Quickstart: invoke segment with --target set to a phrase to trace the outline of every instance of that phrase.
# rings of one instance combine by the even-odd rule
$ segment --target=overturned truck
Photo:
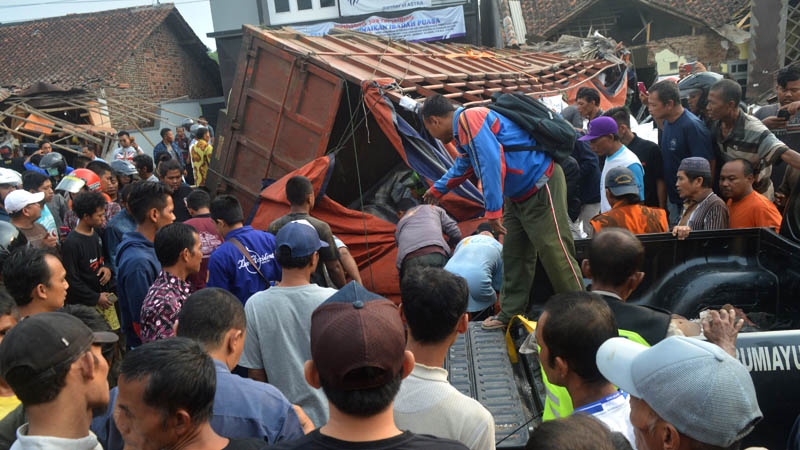
[[[215,191],[235,194],[250,213],[251,225],[263,229],[289,209],[283,188],[289,175],[303,174],[312,181],[317,197],[314,215],[330,224],[333,232],[348,245],[360,268],[365,287],[390,298],[399,299],[399,282],[395,262],[393,206],[400,195],[439,178],[452,164],[456,151],[428,136],[414,108],[423,99],[438,92],[465,106],[489,103],[492,93],[517,91],[547,99],[573,98],[579,86],[593,86],[602,93],[603,109],[623,103],[626,85],[605,87],[597,80],[600,73],[615,66],[606,60],[581,61],[535,52],[473,48],[449,44],[395,42],[368,35],[344,32],[322,37],[308,37],[289,29],[269,31],[245,25],[243,46],[228,106],[221,119],[208,185]],[[766,229],[719,233],[694,232],[687,241],[676,241],[670,234],[642,236],[646,251],[646,277],[631,301],[665,308],[692,318],[702,309],[730,304],[744,311],[757,325],[740,336],[738,356],[752,374],[765,418],[747,442],[780,449],[798,412],[800,361],[800,307],[796,306],[800,283],[800,247]],[[451,384],[484,404],[495,416],[498,448],[522,448],[543,413],[537,355],[522,353],[512,364],[508,348],[518,349],[528,331],[513,326],[507,340],[501,331],[483,331],[476,322],[451,350],[447,362]],[[484,210],[479,187],[468,182],[443,198],[443,206],[458,220],[463,232],[472,232]],[[546,278],[537,277],[529,317],[535,318],[549,288]],[[578,260],[588,249],[588,241],[577,241]]]

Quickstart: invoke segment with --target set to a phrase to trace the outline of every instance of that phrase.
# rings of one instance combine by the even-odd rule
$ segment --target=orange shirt
[[[729,198],[727,202],[730,217],[729,224],[730,228],[770,227],[779,229],[782,221],[782,217],[776,206],[763,195],[754,190],[738,202],[734,202]]]
[[[623,205],[622,202],[617,202],[611,209],[605,213],[596,216],[589,221],[597,233],[603,228],[612,227],[625,228],[636,234],[641,234],[665,232],[668,230],[666,211],[660,208],[653,208],[645,206],[641,204],[627,205]]]

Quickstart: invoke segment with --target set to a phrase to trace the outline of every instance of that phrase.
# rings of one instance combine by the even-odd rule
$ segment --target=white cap
[[[11,214],[18,212],[27,206],[33,204],[43,201],[45,197],[45,193],[41,192],[36,193],[32,193],[25,190],[16,190],[9,193],[5,198],[4,206],[7,212]]]
[[[5,168],[0,168],[0,184],[6,184],[13,185],[17,186],[22,184],[21,175],[17,172],[11,169]]]

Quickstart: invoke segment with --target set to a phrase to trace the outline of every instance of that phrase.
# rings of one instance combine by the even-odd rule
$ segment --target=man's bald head
[[[627,229],[619,228],[604,228],[593,237],[589,253],[589,262],[593,283],[600,283],[604,285],[619,286],[623,285],[629,277],[640,270],[644,260],[644,247],[636,236]]]

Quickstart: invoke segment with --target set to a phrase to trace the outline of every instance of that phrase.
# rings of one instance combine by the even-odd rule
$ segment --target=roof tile
[[[0,53],[0,85],[7,87],[25,87],[39,81],[76,87],[95,81],[108,81],[126,58],[176,9],[171,5],[119,9],[85,14],[74,14],[0,26],[0,39],[3,43]]]

